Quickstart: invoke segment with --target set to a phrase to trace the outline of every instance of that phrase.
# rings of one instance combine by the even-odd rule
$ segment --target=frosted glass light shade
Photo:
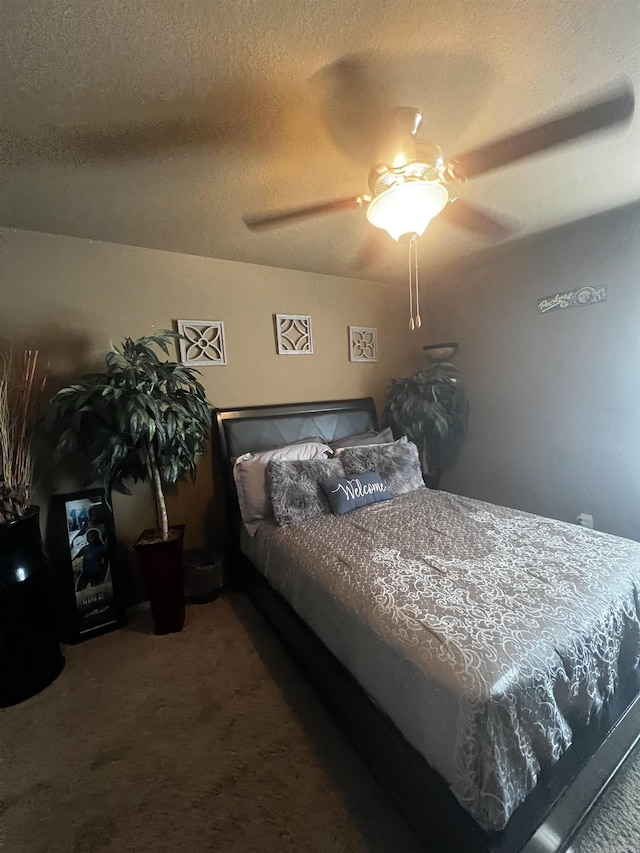
[[[446,188],[438,182],[412,181],[391,187],[372,199],[367,210],[367,217],[374,226],[386,230],[396,241],[406,234],[421,236],[430,222],[446,205],[449,196]]]

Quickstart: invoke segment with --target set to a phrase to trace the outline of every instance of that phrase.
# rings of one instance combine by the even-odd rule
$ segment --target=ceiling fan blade
[[[525,129],[519,133],[508,136],[454,158],[454,169],[456,177],[466,179],[483,174],[550,148],[607,128],[630,119],[634,111],[634,91],[628,84],[616,90],[603,99],[574,112],[562,115],[545,123]]]
[[[385,246],[389,240],[389,235],[385,232],[379,229],[374,229],[366,238],[355,257],[349,266],[349,272],[355,272],[362,271],[370,267],[381,257],[384,252]]]
[[[360,208],[366,203],[366,199],[360,196],[354,196],[321,203],[282,210],[267,214],[259,214],[243,216],[243,223],[251,230],[263,230],[287,224],[292,221],[343,210]]]
[[[214,149],[233,146],[258,147],[258,143],[246,138],[238,139],[235,130],[219,125],[208,119],[163,119],[148,121],[115,123],[101,127],[45,128],[29,136],[14,133],[3,137],[2,146],[11,163],[18,164],[49,161],[61,164],[82,164],[86,162],[116,162],[120,163],[168,155],[183,149],[200,147]]]
[[[478,207],[458,198],[445,206],[438,218],[457,226],[474,232],[493,241],[503,240],[513,235],[517,230],[516,226],[500,220]]]
[[[345,154],[359,163],[369,166],[374,158],[384,130],[384,121],[392,109],[380,83],[380,68],[374,59],[366,55],[348,54],[317,72],[312,79],[319,102],[321,116],[332,140]]]
[[[200,95],[184,93],[171,100],[159,98],[145,102],[143,109],[135,102],[114,100],[104,108],[113,115],[106,123],[94,116],[90,121],[69,126],[42,125],[27,130],[3,128],[0,144],[12,164],[50,161],[64,165],[91,162],[126,162],[164,156],[197,149],[235,153],[257,152],[262,156],[272,151],[288,152],[293,147],[306,150],[319,135],[318,119],[314,119],[314,108],[303,87],[292,85],[276,87],[248,78],[232,85],[216,88]]]

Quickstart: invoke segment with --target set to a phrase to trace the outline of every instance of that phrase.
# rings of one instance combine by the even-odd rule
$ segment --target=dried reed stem
[[[36,371],[38,360],[38,350],[25,350],[22,355],[21,363],[17,364],[11,352],[0,352],[0,523],[8,522],[23,515],[29,504],[33,465],[31,441],[33,418],[36,401],[46,382],[46,372],[41,386],[34,389]]]

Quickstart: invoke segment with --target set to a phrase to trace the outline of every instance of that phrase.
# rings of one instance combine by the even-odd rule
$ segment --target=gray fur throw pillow
[[[320,483],[330,477],[344,477],[344,471],[341,461],[337,459],[312,459],[308,460],[278,461],[274,460],[268,464],[266,473],[275,519],[281,525],[307,520],[323,514],[331,514],[331,507]]]
[[[390,443],[394,441],[392,430],[388,427],[380,432],[373,429],[363,433],[343,438],[329,443],[330,447],[335,450],[342,448],[367,445],[376,444]]]
[[[341,452],[340,458],[347,476],[353,476],[371,470],[377,471],[380,475],[384,486],[396,496],[425,487],[422,475],[417,446],[411,442],[403,443],[397,442],[392,444],[347,448]]]

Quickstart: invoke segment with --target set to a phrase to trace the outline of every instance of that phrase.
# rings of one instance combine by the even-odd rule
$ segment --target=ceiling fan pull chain
[[[416,236],[413,241],[415,245],[414,249],[415,259],[415,302],[416,306],[415,323],[415,328],[421,328],[421,319],[419,305],[419,287],[418,264],[418,240]]]
[[[412,257],[411,248],[412,244],[410,241],[408,245],[409,269],[409,296],[410,316],[409,327],[412,332],[414,330],[415,326],[413,315],[413,301],[412,278]]]

